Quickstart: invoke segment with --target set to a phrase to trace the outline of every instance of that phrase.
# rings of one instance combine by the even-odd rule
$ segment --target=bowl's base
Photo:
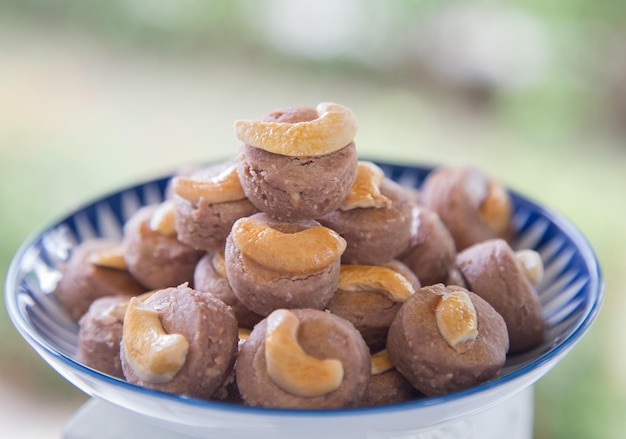
[[[354,438],[365,439],[453,439],[500,439],[504,437],[511,439],[531,439],[533,434],[534,397],[533,388],[529,387],[512,398],[497,406],[474,415],[441,424],[435,427],[424,430],[403,432],[399,431],[389,432],[372,431],[355,432]],[[63,439],[110,439],[122,437],[149,437],[153,439],[179,439],[219,437],[253,438],[258,439],[258,433],[250,433],[250,430],[240,431],[235,430],[229,431],[205,429],[186,430],[185,426],[173,425],[171,431],[162,425],[156,425],[151,418],[129,411],[100,399],[93,398],[83,405],[66,423],[63,434]],[[291,437],[291,432],[281,434],[279,425],[277,431],[272,433],[274,438]]]

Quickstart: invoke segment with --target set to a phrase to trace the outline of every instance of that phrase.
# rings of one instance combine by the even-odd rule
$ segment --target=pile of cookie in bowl
[[[377,406],[448,394],[485,383],[497,377],[509,357],[527,352],[545,341],[547,327],[536,287],[543,276],[542,258],[534,249],[513,249],[516,238],[511,194],[500,182],[475,167],[438,167],[428,174],[419,190],[393,181],[375,162],[360,160],[354,140],[358,125],[353,111],[342,105],[326,102],[314,107],[289,107],[274,111],[257,120],[238,120],[233,127],[242,145],[239,153],[221,163],[204,166],[172,177],[163,202],[140,207],[124,225],[121,241],[103,238],[86,239],[75,247],[63,267],[54,295],[78,327],[77,359],[84,365],[134,384],[172,394],[249,406],[308,409]]]

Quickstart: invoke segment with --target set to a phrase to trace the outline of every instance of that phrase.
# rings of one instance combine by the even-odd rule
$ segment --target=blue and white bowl
[[[546,341],[531,351],[509,357],[502,371],[495,379],[472,388],[442,396],[421,399],[399,404],[379,407],[321,410],[265,409],[196,399],[159,392],[131,384],[86,367],[76,360],[77,326],[65,313],[55,298],[54,291],[61,274],[60,267],[78,243],[93,237],[121,238],[123,224],[142,206],[161,202],[171,175],[121,190],[87,204],[25,242],[17,253],[8,272],[5,297],[9,315],[20,333],[42,358],[68,380],[87,394],[144,417],[150,422],[173,431],[197,437],[323,437],[327,438],[418,437],[465,437],[440,434],[443,430],[454,433],[452,426],[467,432],[477,415],[498,407],[527,390],[569,352],[587,331],[597,315],[603,298],[603,281],[594,252],[579,231],[565,217],[512,191],[514,220],[518,235],[514,248],[530,248],[539,252],[545,266],[544,278],[538,289],[549,330]],[[378,162],[387,176],[407,186],[419,187],[431,168]]]

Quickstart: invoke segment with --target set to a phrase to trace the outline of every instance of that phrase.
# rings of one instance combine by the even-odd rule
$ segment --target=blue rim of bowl
[[[46,232],[68,221],[75,213],[104,201],[120,193],[140,188],[149,183],[157,183],[163,190],[172,176],[168,175],[141,183],[127,186],[97,198],[86,203],[46,228],[34,233],[20,246],[11,263],[7,274],[5,295],[8,314],[21,335],[31,344],[36,345],[61,362],[89,376],[126,390],[172,401],[176,403],[225,412],[255,415],[325,417],[337,417],[349,415],[412,411],[420,408],[448,403],[479,394],[514,381],[533,371],[546,365],[555,358],[568,352],[590,328],[601,308],[604,298],[604,280],[595,253],[587,240],[577,228],[566,218],[556,211],[528,199],[516,191],[508,188],[516,206],[526,206],[539,213],[557,227],[576,247],[589,273],[588,283],[585,288],[590,292],[590,299],[586,302],[591,304],[584,317],[570,333],[544,353],[515,370],[473,387],[444,395],[427,397],[399,403],[380,406],[325,409],[302,409],[253,407],[240,404],[194,398],[160,391],[133,384],[90,368],[53,348],[48,342],[39,339],[32,328],[22,322],[17,299],[19,295],[16,283],[20,263],[24,255],[32,248],[39,244]],[[374,160],[392,180],[408,169],[422,174],[421,179],[412,183],[417,186],[421,184],[425,175],[436,167],[412,164],[403,164]]]

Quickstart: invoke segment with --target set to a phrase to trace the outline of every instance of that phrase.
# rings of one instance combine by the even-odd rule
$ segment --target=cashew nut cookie
[[[156,292],[144,301],[133,297],[128,305],[124,319],[122,341],[120,347],[120,355],[123,373],[128,382],[171,393],[206,399],[211,397],[232,370],[237,350],[238,334],[237,322],[230,308],[221,301],[208,294],[197,292],[184,284],[177,287],[167,288]]]
[[[251,328],[264,317],[247,308],[234,294],[227,279],[224,256],[223,252],[213,251],[208,253],[200,259],[195,269],[193,281],[194,288],[198,291],[210,293],[231,307],[237,319],[240,328]]]
[[[426,178],[421,188],[420,197],[421,203],[437,213],[452,235],[458,252],[471,245],[488,239],[499,238],[511,241],[514,235],[512,220],[512,206],[509,193],[503,185],[480,170],[473,167],[441,167],[431,172]]]
[[[420,395],[407,379],[401,375],[395,368],[391,362],[386,349],[384,349],[371,355],[371,378],[364,396],[359,403],[359,406],[377,406],[402,402],[418,398]]]
[[[86,313],[79,320],[77,355],[78,360],[89,367],[118,378],[124,379],[120,357],[120,344],[123,334],[123,323],[126,310],[131,297],[136,297],[140,300],[145,300],[155,292],[150,291],[137,296],[120,295],[100,297],[93,302]]]
[[[415,195],[399,184],[384,176],[383,171],[373,163],[361,161],[358,166],[358,176],[343,204],[336,210],[318,219],[320,223],[338,232],[347,241],[347,247],[342,257],[342,263],[347,264],[379,265],[395,259],[409,247],[411,241],[412,213],[415,202]]]
[[[69,259],[62,268],[62,275],[55,292],[57,299],[73,320],[78,321],[96,299],[107,296],[120,295],[132,296],[145,292],[146,288],[137,281],[128,271],[123,259],[119,243],[111,240],[100,238],[94,238],[82,242],[75,247]]]
[[[363,337],[370,350],[377,351],[385,347],[388,329],[396,314],[406,299],[420,289],[420,282],[410,269],[400,262],[395,260],[388,263],[376,266],[364,265],[341,265],[337,292],[333,296],[327,306],[327,310],[351,322]]]
[[[274,219],[264,213],[260,213],[236,221],[227,239],[224,256],[227,277],[234,294],[247,308],[265,317],[277,308],[306,308],[323,309],[336,291],[340,272],[341,256],[345,248],[345,240],[335,232],[312,220],[293,222],[282,222]]]
[[[507,330],[504,320],[493,307],[479,296],[461,287],[437,285],[423,287],[406,301],[396,316],[390,327],[387,341],[387,351],[393,365],[418,390],[427,396],[440,395],[471,387],[487,381],[495,377],[504,364],[509,345]]]
[[[171,183],[175,208],[174,214],[177,236],[180,241],[195,249],[207,251],[222,250],[233,223],[239,218],[249,216],[259,211],[246,197],[241,186],[234,162],[228,162],[223,164],[210,166],[195,172],[189,176],[177,176],[172,179]]]
[[[371,375],[371,363],[369,351],[359,332],[348,321],[327,312],[311,309],[280,309],[273,312],[255,327],[242,347],[237,360],[236,377],[239,390],[246,404],[256,406],[291,408],[338,408],[358,405],[366,390]]]
[[[237,169],[245,195],[260,210],[280,220],[297,221],[303,219],[316,219],[336,209],[344,199],[356,176],[357,154],[353,138],[356,132],[356,119],[352,111],[341,105],[330,103],[320,103],[317,108],[293,107],[276,110],[260,120],[251,121],[243,120],[235,122],[236,135],[243,144]]]
[[[546,332],[546,324],[543,317],[541,304],[535,288],[543,276],[543,264],[538,253],[532,250],[523,250],[515,252],[505,240],[493,239],[472,246],[459,253],[457,257],[457,264],[469,288],[488,302],[502,315],[507,325],[510,341],[510,353],[519,353],[539,344],[544,340]]]
[[[158,289],[176,286],[182,283],[192,281],[196,264],[203,255],[203,251],[197,250],[177,240],[174,224],[173,206],[171,200],[159,204],[146,206],[137,211],[124,225],[122,247],[124,260],[130,272],[138,281],[149,289]]]
[[[415,206],[413,210],[411,240],[408,248],[398,258],[413,271],[424,286],[439,283],[445,283],[453,272],[456,266],[456,250],[454,240],[449,231],[435,212],[423,206]]]
[[[122,379],[124,378],[121,367],[120,356],[120,343],[122,339],[122,331],[124,315],[131,296],[117,295],[115,296],[107,296],[96,299],[91,305],[88,310],[79,320],[77,359],[87,366],[104,373]]]

